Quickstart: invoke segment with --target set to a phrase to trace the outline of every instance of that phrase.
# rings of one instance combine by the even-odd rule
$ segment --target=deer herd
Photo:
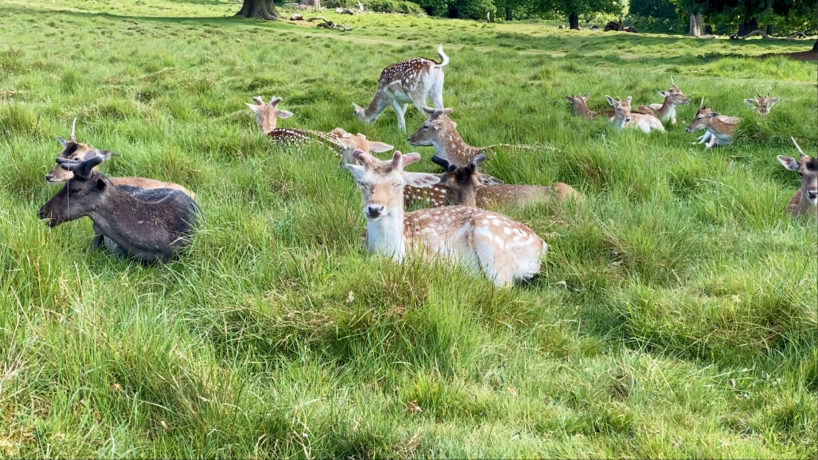
[[[548,186],[504,184],[500,179],[480,172],[479,168],[499,145],[473,147],[458,134],[456,122],[449,118],[453,110],[443,106],[444,68],[450,60],[439,46],[440,63],[426,58],[410,59],[388,66],[381,72],[376,93],[366,108],[354,104],[354,116],[365,123],[373,123],[384,109],[391,106],[397,114],[398,130],[406,132],[405,113],[410,102],[427,118],[407,140],[409,145],[434,147],[433,162],[444,170],[437,173],[408,172],[405,167],[421,160],[420,154],[395,151],[389,160],[381,160],[372,155],[393,150],[394,146],[337,128],[331,131],[277,127],[277,120],[292,117],[293,113],[278,107],[282,99],[276,96],[268,102],[257,96],[248,105],[256,117],[258,129],[272,141],[284,144],[311,142],[322,144],[333,150],[362,190],[367,250],[400,261],[411,255],[445,258],[482,273],[497,286],[506,287],[537,275],[548,244],[529,227],[496,211],[505,206],[524,206],[536,203],[584,202],[581,194],[568,184],[558,182]],[[39,210],[39,216],[52,227],[87,215],[93,222],[93,248],[104,247],[114,253],[145,262],[168,261],[175,252],[187,245],[201,213],[194,194],[181,185],[140,177],[107,177],[97,170],[101,163],[117,154],[77,142],[75,118],[69,140],[58,138],[63,149],[45,180],[66,185]],[[659,92],[663,102],[631,107],[632,98],[619,99],[606,96],[610,109],[589,110],[589,95],[566,96],[575,114],[590,120],[604,115],[615,128],[637,128],[646,133],[666,130],[663,123],[676,124],[676,107],[691,103],[674,82],[668,90]],[[801,158],[778,156],[779,163],[800,175],[802,184],[787,206],[793,215],[816,215],[818,196],[818,159],[807,156],[796,143]],[[701,104],[686,132],[706,131],[697,141],[709,147],[731,144],[738,118],[723,116]],[[744,101],[760,115],[767,115],[780,98],[758,96]],[[407,213],[406,206],[421,208]],[[430,98],[434,107],[426,106]]]

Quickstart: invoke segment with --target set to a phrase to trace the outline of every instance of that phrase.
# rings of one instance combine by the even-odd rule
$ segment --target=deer
[[[376,93],[367,107],[363,108],[353,103],[355,117],[365,123],[373,123],[385,108],[391,105],[396,112],[399,132],[405,132],[406,128],[404,115],[408,104],[412,103],[420,112],[426,104],[427,98],[431,98],[435,107],[443,108],[443,88],[444,78],[443,67],[449,63],[449,58],[443,51],[442,44],[438,48],[438,53],[441,59],[440,63],[424,58],[416,58],[407,60],[388,66],[381,72]]]
[[[786,156],[781,155],[777,156],[778,161],[788,170],[797,172],[801,180],[801,187],[790,199],[787,206],[788,211],[794,216],[818,216],[818,158],[806,155],[792,136],[791,138],[800,154],[799,160]]]
[[[539,272],[541,262],[548,245],[530,228],[501,214],[469,206],[447,206],[404,213],[403,188],[407,183],[417,187],[428,187],[438,183],[441,178],[431,174],[404,171],[405,166],[421,160],[420,154],[395,152],[391,160],[383,161],[361,151],[355,151],[354,156],[361,161],[360,165],[350,164],[346,166],[362,189],[363,213],[367,223],[366,239],[369,252],[389,257],[398,262],[413,254],[449,259],[481,271],[498,287],[509,287],[516,281],[527,281]]]
[[[93,250],[103,243],[115,253],[124,254],[144,263],[160,261],[167,262],[174,253],[188,243],[199,212],[199,207],[193,199],[178,189],[148,189],[126,186],[117,186],[107,177],[94,169],[105,159],[100,154],[82,160],[56,159],[60,167],[73,172],[73,176],[58,193],[40,208],[38,216],[52,227],[86,216],[91,217],[96,235],[92,244]]]
[[[757,93],[757,97],[755,99],[749,98],[744,99],[745,104],[747,104],[750,108],[755,110],[758,115],[763,116],[769,115],[772,107],[780,101],[780,97],[770,97],[769,92],[766,97],[761,95]]]
[[[632,113],[630,103],[633,97],[629,96],[625,100],[614,99],[606,95],[607,102],[615,109],[615,116],[610,120],[615,128],[620,129],[627,127],[640,129],[645,133],[649,133],[653,130],[664,132],[665,130],[660,120],[654,116],[640,113]]]
[[[549,186],[527,185],[504,185],[486,186],[480,183],[478,176],[478,165],[487,159],[485,154],[479,154],[466,166],[457,166],[439,157],[433,157],[432,161],[444,168],[446,172],[442,174],[440,182],[447,191],[446,198],[446,205],[463,205],[483,208],[500,205],[524,205],[552,200],[562,203],[569,199],[582,200],[581,195],[571,186],[561,182],[557,182]]]
[[[600,116],[610,118],[615,115],[614,109],[603,109],[596,111],[592,111],[588,108],[587,103],[590,93],[586,92],[584,95],[576,96],[573,95],[569,96],[563,96],[572,104],[572,111],[574,115],[578,115],[590,120]]]
[[[740,119],[736,117],[731,117],[723,116],[707,108],[701,104],[693,119],[686,129],[689,134],[704,129],[708,131],[702,136],[698,139],[699,143],[706,142],[705,147],[709,149],[717,145],[727,145],[733,142],[733,133]]]
[[[394,146],[381,142],[368,140],[365,135],[359,133],[354,135],[337,126],[329,135],[337,144],[344,164],[357,164],[358,160],[353,157],[353,151],[360,150],[370,154],[370,152],[381,153],[394,149]]]
[[[642,105],[638,107],[637,112],[648,115],[652,115],[658,118],[663,122],[670,121],[671,125],[676,125],[676,105],[688,105],[690,101],[673,82],[668,91],[659,91],[658,94],[664,98],[663,103],[654,103],[647,106]]]
[[[71,134],[68,141],[58,136],[57,140],[63,148],[58,157],[68,160],[81,160],[87,157],[101,156],[104,160],[119,154],[106,150],[98,150],[89,145],[77,142],[75,130],[77,118],[73,119]],[[178,184],[140,177],[111,177],[110,179],[113,184],[119,186],[129,186],[150,189],[157,189],[162,188],[173,189],[177,189],[195,199],[195,194]],[[73,176],[73,172],[56,165],[45,177],[46,181],[50,183],[61,183],[69,181]]]
[[[285,119],[294,115],[291,111],[284,110],[277,108],[278,104],[282,101],[281,97],[272,97],[270,102],[265,103],[261,96],[256,96],[252,98],[255,104],[245,103],[256,116],[256,121],[259,129],[262,133],[275,142],[286,144],[298,144],[313,141],[317,141],[325,145],[333,147],[337,147],[337,145],[330,137],[327,133],[319,131],[287,128],[277,128],[277,120],[280,118]]]

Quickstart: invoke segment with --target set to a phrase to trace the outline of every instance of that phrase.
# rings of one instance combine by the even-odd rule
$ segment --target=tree
[[[547,13],[550,12],[557,13],[568,17],[570,29],[579,29],[579,16],[594,13],[617,14],[621,14],[623,9],[623,4],[621,0],[541,0],[534,2],[537,9],[541,12]]]
[[[276,8],[273,0],[243,0],[243,5],[240,11],[235,15],[247,18],[253,18],[269,20],[280,18],[280,15]]]
[[[702,35],[703,23],[703,15],[711,10],[711,3],[707,0],[677,0],[675,1],[677,8],[689,16],[690,20],[689,35],[691,36],[698,37]]]

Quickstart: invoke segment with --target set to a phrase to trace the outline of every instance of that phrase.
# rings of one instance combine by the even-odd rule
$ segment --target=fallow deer
[[[381,112],[387,107],[391,105],[397,113],[398,129],[402,132],[406,131],[404,115],[409,102],[415,105],[418,111],[422,111],[422,107],[426,105],[427,98],[431,98],[435,107],[443,108],[443,92],[444,74],[442,68],[449,63],[449,58],[443,51],[442,44],[438,49],[438,53],[441,59],[440,63],[424,58],[414,58],[390,65],[383,70],[380,76],[376,93],[368,106],[364,108],[354,104],[354,114],[363,122],[370,123],[377,119]]]
[[[676,105],[688,105],[690,102],[674,83],[667,91],[659,91],[658,94],[664,98],[663,103],[654,103],[647,106],[639,106],[637,112],[644,114],[652,115],[658,118],[663,122],[670,120],[672,125],[676,125]]]
[[[625,127],[636,128],[641,129],[644,133],[648,133],[652,130],[664,132],[665,130],[660,120],[652,115],[631,112],[631,107],[630,103],[633,97],[629,96],[625,100],[614,99],[606,95],[607,102],[615,109],[615,114],[611,121],[614,127],[621,129]]]
[[[786,169],[797,172],[801,179],[801,187],[791,198],[787,206],[788,211],[794,216],[814,216],[818,215],[818,158],[807,156],[796,142],[794,138],[791,138],[800,154],[799,160],[786,156],[778,155],[777,159]]]
[[[740,120],[739,118],[723,116],[701,105],[698,110],[693,119],[686,129],[689,134],[704,129],[707,131],[705,135],[699,138],[699,143],[706,142],[706,148],[711,148],[715,145],[727,145],[732,143],[734,130]]]
[[[550,186],[524,185],[504,185],[486,186],[481,184],[478,178],[478,167],[487,157],[483,154],[479,154],[466,166],[456,166],[439,157],[433,157],[432,161],[441,166],[446,170],[441,179],[441,183],[447,190],[447,204],[473,206],[484,208],[494,206],[511,205],[524,205],[532,203],[553,200],[561,203],[568,199],[582,200],[581,196],[572,186],[558,181]]]
[[[109,178],[94,170],[104,159],[102,155],[94,155],[80,161],[57,158],[57,163],[63,168],[74,172],[73,176],[55,196],[40,208],[38,215],[52,227],[86,216],[93,220],[96,234],[92,247],[97,247],[104,240],[109,249],[129,255],[142,262],[167,261],[175,251],[185,245],[196,221],[199,209],[194,200],[177,189],[146,189],[116,186]]]
[[[587,104],[590,94],[586,92],[584,95],[576,96],[564,96],[570,102],[572,106],[573,115],[578,115],[590,120],[600,116],[610,118],[615,115],[614,109],[603,109],[596,111],[592,111],[588,108]]]
[[[394,149],[394,146],[381,142],[368,140],[365,135],[359,133],[354,135],[338,127],[329,133],[330,138],[339,146],[340,154],[344,164],[357,164],[358,160],[353,157],[354,150],[360,150],[366,153],[374,152],[379,153],[386,152]]]
[[[769,92],[766,97],[762,96],[757,93],[757,97],[755,99],[749,98],[744,99],[745,104],[756,111],[758,115],[765,116],[769,114],[773,106],[780,101],[780,97],[770,97]]]
[[[58,141],[62,145],[63,149],[59,157],[66,160],[81,160],[87,157],[95,156],[101,156],[104,160],[118,154],[105,150],[98,150],[89,145],[77,142],[75,133],[76,121],[76,117],[72,124],[72,130],[69,141],[57,136]],[[140,177],[112,177],[109,178],[114,185],[121,186],[125,185],[149,189],[167,188],[180,190],[192,198],[196,196],[184,187],[178,184]],[[46,174],[45,179],[51,183],[59,183],[69,181],[73,176],[73,172],[62,168],[57,164],[50,172]]]
[[[363,163],[346,165],[362,189],[364,215],[367,221],[367,244],[369,251],[401,261],[409,254],[419,252],[428,256],[443,256],[482,271],[497,286],[509,286],[516,280],[527,280],[539,272],[541,259],[547,250],[547,244],[528,227],[501,214],[466,206],[440,207],[404,213],[403,188],[407,183],[419,187],[428,187],[439,182],[440,178],[432,174],[405,172],[404,167],[421,159],[418,153],[402,154],[396,151],[391,161],[381,161],[361,151],[356,151],[353,155]]]
[[[245,103],[254,112],[259,130],[270,139],[276,143],[287,144],[299,144],[307,142],[316,141],[331,148],[339,147],[330,137],[328,133],[319,131],[287,128],[277,128],[277,118],[288,118],[294,115],[292,112],[276,108],[283,98],[278,97],[274,97],[266,104],[261,97],[257,96],[252,98],[255,104]]]

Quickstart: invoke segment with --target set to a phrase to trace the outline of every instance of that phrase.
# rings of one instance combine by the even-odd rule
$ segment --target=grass
[[[0,457],[649,457],[816,458],[818,372],[815,221],[792,220],[784,209],[799,180],[776,162],[775,155],[795,155],[789,136],[816,154],[815,64],[751,56],[808,49],[811,41],[702,41],[674,36],[565,31],[534,22],[498,24],[387,15],[326,16],[358,28],[348,33],[227,18],[239,5],[220,1],[113,2],[60,0],[1,4],[0,61],[0,337]],[[543,275],[529,285],[503,291],[457,267],[415,260],[400,265],[368,255],[357,246],[363,224],[359,193],[337,159],[318,147],[281,149],[260,136],[245,102],[255,95],[284,97],[282,107],[296,113],[280,126],[359,131],[408,151],[390,110],[370,127],[353,119],[351,103],[367,103],[383,66],[416,55],[433,56],[438,42],[450,53],[444,96],[462,135],[472,144],[523,143],[556,148],[500,153],[485,163],[485,171],[512,183],[569,182],[587,197],[585,205],[542,205],[504,211],[534,228],[550,244]],[[93,232],[87,219],[48,229],[35,213],[58,189],[43,181],[75,116],[78,140],[122,154],[102,166],[107,175],[136,175],[177,182],[194,191],[205,216],[190,249],[166,266],[145,266],[88,250]],[[684,129],[696,106],[679,108],[680,125],[650,136],[572,117],[562,95],[590,91],[592,109],[602,107],[604,94],[653,103],[672,77],[691,99],[742,119],[735,145],[706,151]],[[752,115],[741,99],[769,91],[783,100],[765,120]],[[417,170],[435,170],[426,147]],[[411,109],[406,121],[411,131],[424,118]]]

